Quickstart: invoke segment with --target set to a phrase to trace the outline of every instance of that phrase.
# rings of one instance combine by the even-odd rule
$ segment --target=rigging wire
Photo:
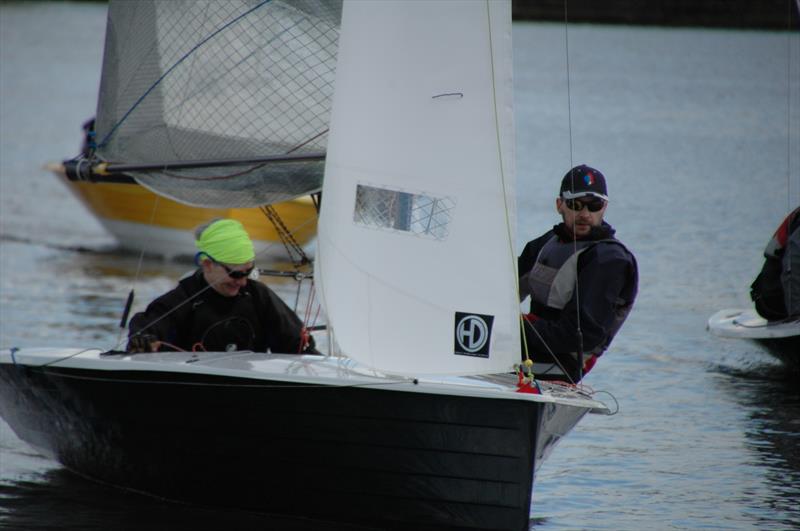
[[[135,298],[135,288],[140,278],[146,249],[146,244],[141,248],[137,262],[137,267],[133,279],[131,288],[128,295],[123,313],[119,324],[120,332],[115,347],[119,347],[125,339],[125,333],[128,323],[128,319],[133,302]],[[155,217],[161,197],[154,193],[154,200],[149,219],[148,225],[153,226]]]
[[[573,136],[572,123],[570,69],[569,54],[569,29],[568,0],[564,0],[564,28],[567,95],[568,126],[569,156],[570,168],[574,168],[573,155]],[[551,364],[551,369],[547,369],[543,374],[545,374],[555,366],[559,367],[571,384],[576,385],[571,376],[535,327],[520,314],[520,320],[522,327],[522,335],[523,351],[526,357],[524,364],[529,370],[532,366],[532,361],[529,356],[529,352],[526,335],[524,329],[526,325],[534,332],[540,341],[545,347],[553,360]],[[578,343],[578,360],[579,382],[583,375],[583,351],[580,318],[580,301],[577,268],[577,259],[576,266],[575,284],[577,325],[576,336]],[[573,222],[573,252],[577,252],[577,233]],[[574,174],[570,170],[570,177],[573,191],[574,189]]]
[[[569,25],[568,0],[564,0],[564,28],[565,50],[567,97],[568,123],[569,153],[569,167],[574,168],[574,154],[572,121],[571,98],[571,78],[569,44]],[[578,260],[575,260],[575,269],[576,327],[578,378],[579,382],[583,376],[583,344],[580,309],[581,306],[580,295]],[[577,214],[570,210],[569,215],[573,215],[573,253],[577,253],[577,231],[574,218]],[[570,169],[571,188],[575,190],[574,174]]]
[[[488,42],[492,84],[491,83],[496,142],[503,195],[503,200],[507,241],[509,246],[509,256],[511,257],[512,273],[515,288],[513,293],[519,293],[519,277],[514,258],[514,240],[511,227],[510,212],[506,190],[506,178],[500,134],[500,121],[495,81],[494,46],[493,39],[491,9],[487,0],[486,5]],[[532,364],[527,347],[524,328],[524,319],[517,309],[517,315],[519,313],[521,338],[524,346],[523,351],[525,357],[524,364],[530,378],[533,376],[530,370]],[[460,93],[447,93],[433,96],[433,98],[448,96],[464,95]]]
[[[565,42],[566,73],[567,93],[568,127],[570,168],[574,168],[574,154],[572,120],[571,101],[571,83],[569,55],[569,31],[568,0],[565,0],[564,7],[565,31],[564,30]],[[579,382],[583,376],[583,365],[584,361],[583,344],[580,309],[581,307],[578,264],[579,260],[575,260],[575,271],[576,323],[577,356],[578,374]],[[577,230],[574,217],[577,215],[574,211],[569,212],[573,217],[573,253],[577,253]],[[575,190],[574,173],[570,170],[570,175],[572,190]]]
[[[792,164],[791,133],[792,129],[791,125],[792,108],[791,104],[792,94],[792,24],[792,9],[791,2],[787,2],[787,19],[787,67],[786,84],[787,100],[786,104],[787,110],[787,119],[786,123],[787,135],[787,155],[786,164],[787,208],[786,212],[791,213],[796,206],[792,203],[791,184]],[[788,300],[792,300],[792,287],[795,283],[789,281],[788,288]],[[798,20],[800,23],[800,0],[795,1],[797,9]],[[798,87],[800,91],[800,84]]]
[[[792,7],[789,1],[787,13],[787,74],[786,79],[787,105],[787,120],[786,124],[787,132],[787,159],[786,164],[787,171],[786,175],[787,183],[787,212],[791,212],[793,208],[791,192],[792,152],[791,145],[791,125],[792,107],[791,103],[792,89],[792,56]],[[797,11],[798,20],[800,23],[800,0],[795,0]]]

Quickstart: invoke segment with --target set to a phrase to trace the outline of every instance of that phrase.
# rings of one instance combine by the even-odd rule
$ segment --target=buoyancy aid
[[[532,311],[538,314],[540,309],[547,308],[561,311],[573,295],[577,276],[577,262],[580,255],[598,242],[595,241],[561,242],[557,236],[553,235],[541,249],[532,269],[528,274],[528,280],[532,302]]]
[[[546,318],[555,319],[572,298],[577,284],[578,266],[581,255],[596,246],[602,244],[620,245],[632,258],[632,253],[617,239],[608,239],[568,242],[562,241],[554,234],[542,247],[530,272],[525,275],[531,297],[531,312]],[[629,277],[624,288],[615,301],[613,320],[607,331],[605,340],[585,352],[585,370],[590,369],[596,359],[608,346],[625,321],[631,310],[636,289],[635,280]],[[571,353],[577,364],[577,351]]]

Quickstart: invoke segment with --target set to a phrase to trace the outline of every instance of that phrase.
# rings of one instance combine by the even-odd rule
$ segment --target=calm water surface
[[[553,200],[560,177],[573,162],[593,164],[607,174],[612,201],[606,216],[639,259],[642,288],[633,314],[586,384],[614,395],[621,408],[616,417],[587,417],[542,466],[534,489],[533,528],[545,530],[601,529],[618,530],[661,529],[800,529],[800,387],[797,373],[781,365],[756,343],[716,339],[704,330],[707,318],[720,308],[749,306],[747,287],[761,266],[761,251],[774,228],[800,197],[800,37],[786,33],[592,26],[571,26],[520,24],[514,25],[519,229],[519,246],[555,223]],[[90,3],[0,3],[0,346],[112,346],[118,338],[117,322],[128,290],[136,286],[139,305],[172,286],[187,265],[138,260],[115,252],[113,239],[41,165],[75,155],[80,141],[80,124],[95,111],[106,7]],[[175,505],[100,486],[77,477],[32,451],[0,420],[0,528],[19,529],[328,529],[324,523]],[[570,98],[566,99],[565,38],[569,38]]]

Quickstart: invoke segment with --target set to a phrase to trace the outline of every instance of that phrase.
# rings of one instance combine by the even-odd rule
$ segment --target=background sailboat
[[[73,180],[68,177],[61,164],[47,166],[56,176],[116,240],[119,248],[126,251],[139,252],[143,251],[169,259],[192,257],[196,251],[193,242],[193,229],[203,223],[215,218],[227,218],[239,220],[247,229],[262,260],[286,261],[297,254],[288,255],[281,238],[281,233],[260,208],[206,208],[192,206],[159,196],[131,179],[131,183],[89,182]],[[307,256],[313,256],[316,231],[316,207],[311,198],[307,196],[274,205],[274,210],[286,227],[291,227],[291,238]]]
[[[95,131],[81,157],[64,165],[69,187],[128,248],[169,255],[194,253],[185,244],[187,231],[203,221],[223,214],[244,221],[263,252],[269,246],[269,257],[285,256],[281,237],[305,251],[315,232],[316,208],[307,195],[320,189],[332,94],[340,12],[340,2],[278,3],[266,10],[267,1],[245,3],[247,10],[218,27],[213,6],[204,2],[189,5],[146,1],[116,5],[110,10]],[[305,27],[305,13],[317,7],[323,13],[320,25]],[[262,223],[264,204],[279,220],[277,224]],[[227,51],[232,47],[237,51],[233,58]],[[162,196],[159,204],[153,191]],[[129,185],[137,182],[144,190]]]

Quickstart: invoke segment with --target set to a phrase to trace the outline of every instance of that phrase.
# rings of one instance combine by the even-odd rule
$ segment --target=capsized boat
[[[327,322],[325,355],[242,352],[170,352],[134,354],[98,348],[16,349],[0,352],[0,413],[22,440],[88,478],[172,500],[374,524],[383,528],[528,529],[535,472],[552,449],[587,413],[609,413],[608,408],[578,387],[538,382],[520,372],[520,312],[516,282],[514,145],[510,2],[485,1],[375,2],[184,2],[111,2],[97,128],[99,141],[95,158],[81,163],[80,172],[97,178],[123,171],[160,195],[227,207],[272,204],[323,189],[314,277]],[[153,46],[139,47],[139,66],[121,73],[113,56],[135,36],[150,35]],[[281,113],[252,125],[247,108],[262,93],[283,102]],[[318,118],[316,101],[333,98],[330,122]],[[329,135],[326,153],[312,146],[321,134]],[[106,89],[113,79],[123,92]]]

